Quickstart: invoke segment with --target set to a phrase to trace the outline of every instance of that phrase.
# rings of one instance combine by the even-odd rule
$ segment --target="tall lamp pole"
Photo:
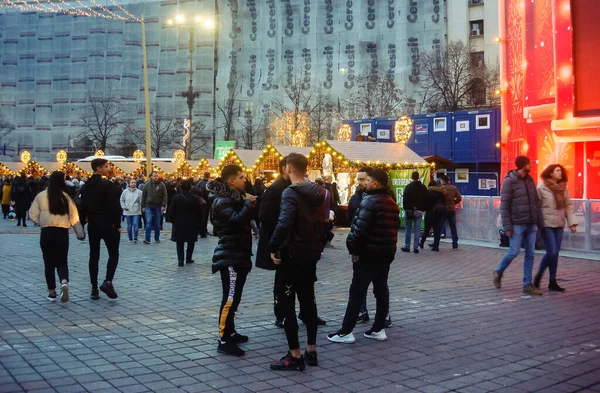
[[[152,145],[150,121],[150,109],[149,96],[148,79],[147,56],[145,25],[144,15],[142,14],[141,22],[142,40],[143,63],[144,85],[145,114],[146,140],[146,168],[147,176],[150,176],[153,170],[152,157]]]
[[[199,27],[202,26],[207,29],[215,27],[212,19],[204,19],[200,16],[196,16],[193,21],[186,21],[186,18],[182,15],[177,15],[174,20],[170,19],[166,22],[170,25],[175,25],[180,29],[186,30],[189,34],[189,40],[188,44],[189,54],[189,81],[188,90],[181,95],[187,99],[189,125],[190,129],[189,139],[187,139],[186,152],[186,157],[188,160],[192,158],[192,140],[193,142],[192,123],[193,109],[196,98],[200,96],[200,92],[194,92],[193,85],[193,54],[195,50],[195,34]]]

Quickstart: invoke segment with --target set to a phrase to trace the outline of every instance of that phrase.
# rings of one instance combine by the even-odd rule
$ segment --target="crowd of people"
[[[331,207],[336,201],[329,183],[321,179],[311,182],[306,179],[308,163],[304,155],[292,153],[280,161],[278,178],[267,187],[260,181],[250,183],[239,165],[226,165],[216,180],[207,173],[200,179],[161,179],[155,171],[146,182],[144,178],[106,179],[110,171],[108,161],[99,157],[91,162],[94,173],[89,179],[77,179],[77,187],[73,191],[74,180],[57,171],[43,180],[44,186],[33,192],[30,178],[2,179],[2,205],[15,201],[17,214],[24,225],[27,208],[30,218],[41,227],[40,242],[50,300],[69,301],[68,247],[69,243],[68,228],[74,227],[77,239],[89,239],[89,270],[92,300],[99,300],[100,291],[113,300],[118,297],[113,283],[119,260],[121,225],[126,219],[128,240],[137,243],[140,218],[145,218],[145,244],[150,245],[153,229],[155,242],[159,243],[163,217],[173,224],[171,239],[176,245],[178,267],[193,263],[194,246],[198,238],[209,236],[207,225],[209,218],[218,241],[212,256],[212,272],[220,274],[223,291],[218,320],[219,335],[217,352],[243,357],[245,351],[239,346],[250,338],[236,331],[235,314],[241,301],[245,283],[254,264],[259,268],[275,271],[273,290],[275,324],[284,329],[289,349],[286,355],[270,364],[273,370],[302,370],[307,366],[318,366],[316,346],[317,326],[327,324],[318,314],[314,286],[317,276],[317,265],[333,235]],[[439,251],[441,228],[446,220],[452,232],[452,248],[457,250],[456,207],[462,197],[446,176],[441,176],[441,185],[432,179],[427,187],[421,183],[419,173],[414,172],[401,201],[396,200],[385,171],[364,166],[357,173],[358,186],[348,205],[349,232],[346,243],[353,271],[346,311],[340,328],[327,336],[328,341],[353,344],[355,324],[370,321],[366,304],[368,288],[372,282],[376,302],[375,319],[363,337],[380,341],[387,340],[386,329],[390,329],[388,274],[396,256],[402,204],[407,227],[403,251],[418,253],[432,229],[434,238],[430,250]],[[493,273],[493,285],[500,289],[503,273],[525,245],[523,293],[541,296],[539,288],[546,269],[550,271],[549,290],[563,292],[556,280],[559,253],[565,224],[575,233],[576,227],[572,204],[567,189],[567,173],[561,165],[549,165],[542,174],[542,183],[538,188],[530,175],[531,165],[527,157],[521,156],[516,159],[516,168],[508,173],[502,185],[501,210],[503,228],[510,239],[510,248]],[[532,277],[534,241],[539,230],[547,247],[536,276]],[[108,254],[105,279],[98,285],[101,240],[105,244]],[[303,354],[298,337],[298,319],[302,320],[307,330],[307,345]],[[253,238],[258,234],[258,243],[255,262],[252,258]],[[60,294],[56,291],[55,271],[60,279]],[[421,235],[420,222],[425,217],[425,231]],[[300,314],[296,316],[296,298],[300,306]]]

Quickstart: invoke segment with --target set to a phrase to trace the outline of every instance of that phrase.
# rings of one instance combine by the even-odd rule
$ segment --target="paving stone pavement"
[[[236,320],[237,330],[250,336],[246,356],[240,359],[216,353],[217,319],[221,287],[219,276],[211,274],[210,264],[215,238],[201,239],[196,247],[195,264],[177,268],[174,245],[164,233],[162,244],[120,244],[121,259],[114,283],[119,299],[90,301],[87,264],[88,244],[71,239],[70,257],[71,301],[66,304],[47,302],[38,228],[14,228],[14,223],[0,222],[0,275],[3,286],[0,304],[0,392],[290,392],[541,392],[600,392],[600,261],[560,258],[559,283],[568,289],[564,294],[547,293],[535,299],[521,294],[522,256],[506,272],[501,291],[492,287],[491,272],[504,250],[467,246],[453,252],[446,243],[439,254],[424,250],[418,255],[399,252],[390,272],[390,311],[395,326],[387,330],[388,342],[375,342],[361,336],[369,328],[366,324],[356,326],[357,343],[350,345],[328,343],[325,335],[339,328],[345,308],[352,269],[344,245],[346,230],[337,231],[333,248],[328,248],[319,264],[316,294],[319,313],[329,324],[318,332],[319,367],[308,367],[305,372],[272,372],[268,363],[280,357],[288,350],[284,332],[273,325],[272,304],[273,273],[254,268],[249,276]],[[369,293],[368,304],[374,310],[374,297]],[[301,324],[301,339],[307,337]],[[101,263],[100,276],[106,271]]]

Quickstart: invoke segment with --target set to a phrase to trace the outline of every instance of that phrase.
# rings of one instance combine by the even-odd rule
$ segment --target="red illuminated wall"
[[[514,168],[514,158],[523,153],[531,158],[533,165],[532,175],[539,183],[539,174],[548,164],[559,163],[566,167],[569,174],[569,190],[572,196],[578,198],[600,198],[600,38],[600,2],[596,0],[500,0],[502,90],[502,117],[503,121],[502,140],[502,174]]]

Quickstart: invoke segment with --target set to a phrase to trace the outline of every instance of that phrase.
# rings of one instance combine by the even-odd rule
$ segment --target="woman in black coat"
[[[17,226],[21,226],[21,220],[23,226],[27,228],[27,212],[31,206],[33,199],[29,186],[24,175],[20,175],[15,181],[13,185],[12,192],[12,199],[15,203],[15,210],[17,221],[18,221]]]
[[[192,259],[195,243],[198,239],[198,229],[200,228],[202,207],[202,199],[191,193],[191,184],[187,179],[180,184],[181,193],[174,196],[169,211],[169,220],[173,225],[172,230],[171,241],[176,242],[177,246],[178,266],[184,266],[184,246],[187,242],[187,249],[185,253],[185,262],[189,264],[194,263]]]

